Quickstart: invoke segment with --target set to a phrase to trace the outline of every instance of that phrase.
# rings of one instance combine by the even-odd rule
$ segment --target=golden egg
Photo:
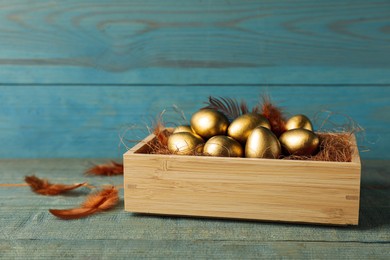
[[[179,125],[181,126],[177,126],[174,130],[173,133],[185,132],[194,133],[191,127],[192,126],[186,125]]]
[[[180,133],[175,133],[169,136],[168,141],[168,147],[169,151],[175,154],[184,155],[191,155],[195,153],[201,153],[203,150],[204,140],[199,137],[198,137],[191,133],[187,132],[178,132]]]
[[[174,133],[186,132],[190,133],[199,138],[203,140],[203,138],[194,132],[192,128],[190,127],[192,126],[186,125],[181,125],[177,127],[176,127],[173,132]]]
[[[278,139],[275,135],[270,129],[263,127],[258,127],[253,130],[248,137],[245,148],[245,156],[251,158],[265,158],[276,159],[280,156],[281,152],[281,146]]]
[[[206,155],[212,156],[227,157],[242,157],[244,152],[242,147],[240,143],[232,138],[227,136],[222,135],[218,135],[218,136],[211,137],[205,144],[203,150],[203,154]]]
[[[222,114],[222,113],[212,109],[202,109],[193,114],[191,121],[191,126],[194,132],[206,139],[207,139],[213,136],[220,135],[225,135],[228,127],[229,126],[229,122],[225,115]]]
[[[304,115],[300,114],[299,114],[297,115],[296,115],[287,120],[286,125],[286,130],[290,130],[300,128],[306,129],[312,131],[313,131],[313,127],[311,122],[309,118]]]
[[[259,114],[255,113],[248,113],[240,116],[235,119],[229,126],[227,132],[228,135],[232,137],[236,140],[242,143],[245,143],[249,135],[253,129],[259,126],[262,126],[266,128],[271,129],[271,126],[268,120],[263,116]]]
[[[305,155],[307,156],[315,153],[319,145],[319,139],[317,135],[313,132],[309,130],[301,128],[289,130],[283,133],[279,138],[281,144],[284,151],[292,155]]]

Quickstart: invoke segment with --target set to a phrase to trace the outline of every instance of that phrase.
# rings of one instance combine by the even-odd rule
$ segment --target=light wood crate
[[[361,164],[355,138],[353,135],[354,150],[352,162],[332,162],[265,159],[194,156],[148,154],[148,143],[155,141],[155,136],[151,134],[124,154],[124,190],[125,210],[136,213],[143,213],[244,219],[257,220],[340,225],[357,225],[359,214]]]

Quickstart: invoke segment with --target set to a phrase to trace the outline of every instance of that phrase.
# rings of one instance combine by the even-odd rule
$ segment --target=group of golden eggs
[[[168,148],[173,154],[187,155],[200,154],[212,156],[229,157],[268,158],[279,158],[282,153],[303,156],[308,156],[313,154],[317,151],[319,144],[319,138],[313,131],[312,123],[305,115],[296,115],[286,121],[286,131],[278,138],[271,130],[271,126],[268,120],[262,115],[255,113],[249,113],[239,116],[230,123],[227,117],[219,111],[212,109],[202,109],[193,114],[189,126],[177,126],[169,137],[168,142]]]

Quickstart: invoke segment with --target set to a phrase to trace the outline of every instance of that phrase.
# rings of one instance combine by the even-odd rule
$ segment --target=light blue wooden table
[[[22,183],[25,175],[35,174],[40,177],[50,178],[53,182],[77,183],[87,181],[90,185],[99,186],[103,184],[122,185],[122,177],[101,178],[84,176],[83,171],[93,163],[101,163],[106,161],[101,159],[2,159],[0,163],[0,169],[3,184],[0,188],[1,207],[0,258],[5,259],[19,258],[28,259],[57,258],[104,259],[133,258],[145,257],[150,258],[202,258],[241,259],[245,258],[346,259],[388,259],[389,252],[390,230],[389,190],[390,184],[389,176],[390,161],[369,160],[363,161],[363,173],[361,195],[360,226],[338,227],[226,220],[138,215],[123,211],[123,189],[120,189],[121,202],[113,210],[81,220],[65,221],[56,218],[48,212],[49,208],[69,209],[80,204],[91,191],[85,188],[66,195],[53,197],[39,196],[32,193],[28,187],[16,185]]]
[[[390,1],[210,1],[155,1],[101,1],[95,0],[73,1],[52,1],[2,0],[0,6],[0,258],[8,259],[77,258],[234,258],[388,258],[390,251],[390,154],[388,150],[390,146]],[[90,190],[84,188],[67,196],[47,197],[35,195],[23,183],[24,176],[33,174],[58,182],[69,183],[87,181],[93,185],[111,184],[122,185],[121,177],[97,178],[83,175],[84,170],[95,163],[106,162],[109,158],[120,160],[126,148],[119,138],[140,139],[146,135],[145,125],[149,125],[162,110],[166,109],[166,120],[174,122],[179,118],[173,111],[172,105],[178,106],[187,117],[200,108],[210,95],[245,99],[250,106],[258,102],[262,94],[267,94],[290,115],[301,113],[317,119],[315,127],[320,128],[324,116],[332,112],[334,123],[345,124],[348,115],[366,130],[357,137],[362,159],[362,174],[360,224],[356,227],[334,227],[225,220],[134,215],[123,210],[123,189],[119,190],[122,201],[114,210],[77,221],[62,221],[49,214],[48,209],[73,207],[82,201]],[[136,124],[140,129],[123,133]]]

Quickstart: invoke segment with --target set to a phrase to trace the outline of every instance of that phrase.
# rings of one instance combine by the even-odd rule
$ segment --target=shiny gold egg
[[[242,143],[245,143],[249,135],[253,129],[259,126],[262,126],[266,128],[271,129],[271,126],[268,120],[263,116],[259,114],[255,113],[248,113],[240,116],[235,119],[229,126],[227,132],[228,136],[232,137],[236,140]]]
[[[281,152],[281,146],[278,139],[275,135],[270,129],[263,127],[258,127],[253,130],[248,137],[245,148],[245,156],[251,158],[265,158],[276,159],[280,156]]]
[[[179,132],[173,134],[169,136],[168,141],[168,147],[169,151],[175,154],[182,155],[191,155],[195,153],[202,153],[203,149],[204,141],[199,137],[198,137],[191,133],[187,132]]]
[[[206,155],[210,156],[229,157],[242,157],[244,152],[242,147],[240,143],[232,138],[227,136],[222,135],[218,135],[218,136],[211,137],[205,144],[203,150],[203,154]]]
[[[305,155],[307,156],[315,153],[319,145],[319,139],[317,135],[313,132],[309,130],[301,128],[289,130],[283,133],[279,138],[281,144],[284,151],[289,154],[294,155]]]
[[[286,125],[286,130],[290,130],[300,128],[306,129],[312,131],[313,131],[313,127],[311,122],[309,118],[304,115],[300,114],[299,114],[297,115],[296,115],[287,120]]]
[[[173,133],[185,132],[194,133],[191,127],[192,126],[186,125],[181,125],[177,126],[174,130]]]
[[[174,130],[173,133],[187,132],[190,133],[203,140],[203,138],[194,132],[192,128],[190,127],[192,126],[186,125],[179,125],[181,126],[177,126]]]
[[[202,109],[193,114],[191,121],[191,126],[194,132],[206,139],[207,139],[213,136],[220,135],[225,135],[228,127],[229,126],[229,122],[225,115],[222,114],[222,113],[212,109]]]

